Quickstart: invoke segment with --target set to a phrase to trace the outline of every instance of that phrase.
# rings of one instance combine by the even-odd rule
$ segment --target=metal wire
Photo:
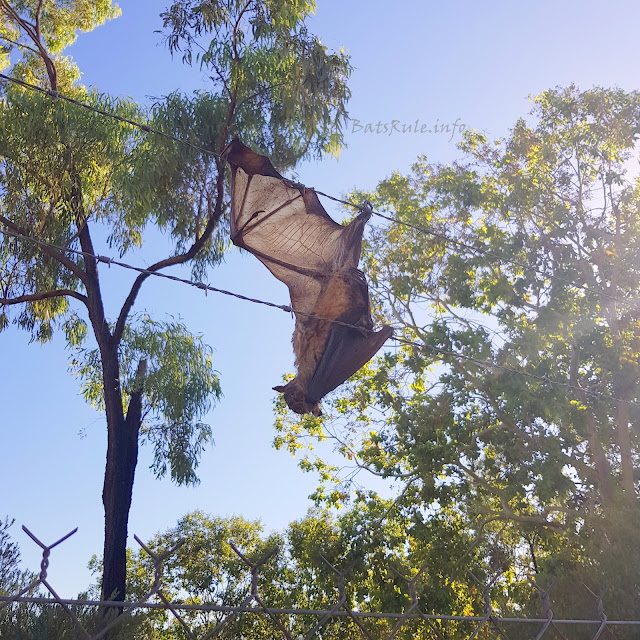
[[[637,302],[618,298],[609,294],[575,282],[554,274],[549,274],[525,263],[519,262],[501,254],[497,254],[488,250],[468,244],[424,226],[415,225],[373,210],[371,214],[391,222],[437,238],[445,242],[490,258],[565,284],[619,303],[630,308],[635,308]],[[16,78],[0,73],[0,79],[42,93],[54,99],[60,99],[85,109],[130,125],[145,132],[161,136],[211,156],[217,159],[221,158],[220,154],[142,123],[105,111],[64,95],[56,91],[49,90]],[[316,190],[317,194],[344,205],[352,207],[362,212],[363,205],[351,202]]]
[[[50,545],[45,544],[23,525],[23,530],[43,550],[40,572],[32,582],[13,596],[0,596],[0,610],[16,603],[58,605],[72,621],[79,635],[90,640],[99,640],[137,609],[162,609],[170,612],[191,639],[196,637],[179,611],[209,611],[230,614],[201,639],[215,637],[230,618],[238,614],[262,615],[271,620],[275,631],[288,640],[293,640],[293,636],[280,620],[281,615],[307,615],[319,617],[319,621],[306,636],[312,638],[333,618],[348,617],[355,622],[363,636],[373,638],[357,620],[367,618],[380,618],[398,621],[384,640],[392,640],[408,620],[445,620],[478,623],[468,638],[473,640],[486,624],[492,624],[500,637],[507,638],[499,623],[539,623],[544,625],[535,640],[542,639],[550,625],[598,625],[593,640],[600,638],[603,632],[615,626],[640,626],[640,620],[609,620],[605,613],[602,598],[591,591],[599,616],[598,620],[555,619],[549,604],[549,594],[554,584],[544,591],[534,584],[541,595],[543,618],[515,618],[494,616],[490,595],[491,589],[499,576],[484,584],[471,574],[472,578],[481,586],[485,616],[464,616],[422,613],[416,590],[416,582],[424,571],[424,566],[412,579],[396,574],[407,582],[411,604],[403,613],[354,611],[348,606],[345,591],[345,580],[349,569],[340,572],[323,558],[336,576],[339,599],[331,608],[323,610],[295,608],[291,609],[268,607],[259,592],[259,570],[279,551],[275,548],[256,562],[252,562],[233,544],[232,548],[251,573],[251,592],[239,606],[205,605],[188,605],[171,602],[162,591],[162,575],[165,562],[182,543],[161,554],[153,553],[136,535],[135,540],[154,562],[154,582],[142,601],[118,603],[126,612],[92,635],[86,630],[71,607],[75,605],[102,607],[113,606],[114,602],[67,599],[61,598],[49,583],[47,577],[51,551],[74,534],[77,528]],[[625,300],[555,275],[545,273],[529,265],[460,241],[425,227],[413,224],[373,211],[376,216],[431,236],[456,246],[605,298],[627,306],[634,305],[633,301]],[[44,246],[94,259],[102,264],[115,265],[149,275],[153,275],[254,303],[276,308],[289,313],[317,317],[294,310],[288,305],[276,304],[156,271],[151,271],[109,258],[46,243],[21,234],[0,230],[5,234]],[[61,94],[0,73],[0,79],[37,91],[55,99],[61,99],[105,117],[109,117],[149,133],[161,136],[219,159],[220,154],[139,122],[108,112]],[[558,385],[570,390],[635,406],[640,405],[605,394],[461,354],[395,337],[399,344],[473,362],[483,366],[500,369],[530,378],[544,384]],[[317,191],[318,194],[361,211],[363,206]],[[32,597],[25,595],[43,586],[53,597]],[[327,318],[317,318],[361,330],[358,326]],[[155,596],[160,602],[149,602]],[[249,606],[252,600],[258,606]]]
[[[294,309],[289,305],[283,305],[259,299],[249,297],[230,291],[218,288],[199,282],[193,281],[157,271],[152,271],[107,257],[44,242],[22,234],[4,229],[0,229],[0,233],[22,240],[29,241],[41,246],[93,259],[100,263],[114,265],[141,273],[155,276],[195,287],[205,291],[219,293],[249,302],[275,308],[299,316],[304,316],[350,328],[363,332],[373,332],[360,326],[334,319],[324,317]],[[520,375],[547,385],[557,386],[583,394],[640,408],[640,403],[615,397],[608,394],[576,386],[567,382],[555,380],[493,362],[481,360],[472,356],[450,351],[431,345],[422,344],[393,336],[390,338],[401,344],[427,352],[439,354],[475,363],[486,368],[503,370],[515,375]]]
[[[138,267],[107,257],[46,243],[31,237],[1,228],[2,233],[46,247],[94,259],[98,262],[109,265],[113,264],[146,275],[153,275],[208,291],[219,293],[257,304],[275,308],[298,315],[310,317],[363,331],[367,331],[361,327],[334,319],[321,317],[292,309],[291,305],[283,305],[251,297],[161,272]],[[608,394],[576,386],[563,381],[554,380],[492,362],[482,360],[429,345],[422,345],[411,341],[392,337],[399,343],[426,351],[438,353],[476,363],[484,367],[504,370],[512,374],[524,376],[542,383],[561,387],[594,397],[640,407],[636,402],[615,397]],[[210,155],[219,158],[219,154],[141,123],[99,109],[64,95],[0,73],[0,79],[46,94],[53,98],[59,98],[106,117],[110,117],[147,132],[163,136],[180,144],[184,144]],[[372,210],[374,215],[432,236],[472,251],[548,277],[558,279],[564,283],[626,305],[633,303],[609,295],[559,277],[532,270],[530,266],[464,243],[424,227],[404,222]],[[350,206],[362,211],[363,206],[317,191],[318,194],[340,203]]]
[[[259,299],[249,297],[230,291],[218,288],[199,282],[193,281],[157,271],[152,271],[132,265],[107,257],[48,243],[8,230],[0,229],[0,233],[22,240],[30,241],[38,245],[94,259],[98,262],[109,265],[114,265],[148,275],[152,275],[195,287],[203,290],[222,294],[249,302],[274,308],[297,315],[313,318],[364,332],[369,331],[360,326],[334,319],[324,317],[294,309],[289,305],[283,305]],[[450,351],[431,345],[422,344],[393,336],[390,338],[401,344],[432,353],[437,353],[459,359],[472,362],[489,369],[500,369],[516,375],[520,375],[547,385],[557,386],[594,397],[605,399],[635,407],[640,407],[640,403],[615,397],[608,394],[576,386],[567,382],[555,380],[493,362],[481,360],[472,356]]]
[[[37,91],[54,99],[59,99],[75,105],[87,110],[129,125],[146,132],[161,136],[219,159],[221,155],[210,150],[152,127],[146,124],[138,122],[98,108],[65,95],[53,90],[43,88],[19,79],[0,73],[0,79],[4,80],[31,90]]]

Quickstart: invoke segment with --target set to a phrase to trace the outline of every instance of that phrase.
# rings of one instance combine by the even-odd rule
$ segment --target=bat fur
[[[310,413],[317,416],[321,415],[319,400],[308,396],[308,383],[315,371],[326,346],[329,334],[334,325],[331,319],[359,326],[366,330],[371,330],[373,326],[370,316],[368,294],[362,273],[355,269],[345,269],[329,276],[323,284],[323,290],[316,303],[315,312],[318,318],[296,315],[296,322],[292,340],[297,370],[297,376],[285,386],[274,386],[274,390],[284,393],[285,399],[290,409],[299,414]]]

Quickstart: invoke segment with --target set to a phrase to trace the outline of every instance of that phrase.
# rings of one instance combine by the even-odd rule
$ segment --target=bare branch
[[[74,290],[66,289],[62,289],[58,290],[53,290],[32,294],[27,294],[13,298],[0,298],[0,305],[4,306],[8,306],[27,302],[31,302],[48,299],[56,297],[71,297],[80,301],[86,305],[88,301],[87,297]]]
[[[209,63],[211,64],[215,71],[225,90],[229,97],[231,97],[231,91],[228,84],[226,79],[218,67],[212,59]]]
[[[24,48],[38,55],[39,55],[39,51],[38,51],[30,46],[11,39],[3,35],[0,35],[0,39],[1,39],[11,44],[19,47]]]
[[[557,529],[564,530],[565,526],[559,522],[551,520],[547,520],[547,515],[553,511],[569,512],[571,511],[561,507],[544,509],[540,516],[534,515],[524,515],[516,514],[508,505],[506,499],[501,498],[502,511],[494,514],[502,519],[517,522],[524,524],[530,524]]]
[[[217,161],[218,177],[216,186],[217,192],[216,203],[208,218],[207,224],[201,236],[197,238],[188,251],[182,254],[164,259],[147,268],[146,272],[139,275],[136,279],[122,307],[115,327],[113,336],[116,343],[121,339],[128,316],[143,283],[151,274],[173,265],[182,264],[192,259],[202,248],[211,235],[220,220],[223,209],[224,187],[224,169],[222,161]]]
[[[276,84],[268,86],[260,90],[255,92],[247,97],[241,101],[238,106],[242,106],[246,103],[261,95],[271,91],[276,88],[285,86],[285,83],[276,83]]]
[[[352,450],[353,460],[357,467],[362,470],[366,471],[372,475],[388,479],[404,479],[408,478],[417,477],[417,473],[415,472],[400,473],[390,472],[381,472],[374,469],[368,465],[364,463],[359,461],[357,455]]]
[[[40,23],[41,12],[44,0],[39,0],[36,12],[36,20],[35,24],[29,22],[21,17],[13,7],[9,4],[7,0],[0,0],[0,8],[3,8],[7,16],[18,24],[26,33],[35,45],[45,65],[49,79],[52,91],[57,92],[57,72],[53,61],[42,42]]]
[[[502,500],[500,501],[506,500],[504,491],[496,487],[484,478],[477,474],[461,462],[458,460],[450,463],[461,470],[472,479],[475,484],[484,488],[488,492],[496,496]]]
[[[78,265],[68,258],[62,253],[49,246],[38,245],[44,254],[57,261],[71,271],[86,287],[87,283],[87,275]],[[30,238],[29,231],[14,223],[9,219],[4,216],[0,215],[0,223],[5,225],[11,231],[16,234]]]
[[[241,58],[238,51],[237,46],[237,38],[241,20],[253,1],[254,0],[247,0],[244,6],[240,11],[237,19],[235,24],[233,28],[233,35],[232,46],[234,54],[234,58],[236,62],[239,62]]]

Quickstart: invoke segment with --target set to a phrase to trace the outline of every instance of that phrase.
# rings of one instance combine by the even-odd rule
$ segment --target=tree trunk
[[[138,438],[141,421],[142,384],[138,386],[139,391],[132,394],[128,414],[125,419],[122,393],[120,385],[119,342],[111,333],[105,314],[100,285],[96,259],[89,257],[95,253],[83,206],[82,186],[80,178],[74,166],[70,165],[69,172],[72,182],[69,201],[79,230],[79,238],[85,257],[87,304],[90,319],[101,357],[104,398],[108,437],[106,466],[103,490],[103,502],[105,513],[105,537],[103,563],[102,600],[124,601],[126,593],[126,555],[127,527],[138,455]]]
[[[635,486],[633,460],[633,452],[629,427],[629,404],[623,400],[618,400],[617,407],[616,423],[614,433],[615,440],[620,452],[621,466],[621,482],[626,506],[632,508],[637,507],[637,502]]]
[[[111,379],[111,387],[116,391],[110,395],[111,409],[107,406],[108,439],[107,458],[103,491],[103,502],[105,513],[105,536],[103,562],[102,600],[124,601],[126,594],[126,549],[128,530],[128,521],[132,498],[134,479],[138,456],[138,440],[142,417],[142,384],[146,370],[146,360],[141,361],[138,370],[138,389],[132,394],[126,418],[123,414],[121,392],[118,384],[119,376],[117,353],[117,348],[109,360],[109,367],[103,356],[103,371],[105,375],[105,387],[107,378]]]
[[[126,556],[127,526],[132,497],[132,492],[138,453],[138,439],[139,423],[132,425],[123,412],[121,392],[119,386],[119,371],[116,348],[113,353],[102,353],[103,371],[108,435],[107,456],[103,492],[103,502],[105,513],[105,536],[103,562],[102,600],[122,601],[126,594]]]

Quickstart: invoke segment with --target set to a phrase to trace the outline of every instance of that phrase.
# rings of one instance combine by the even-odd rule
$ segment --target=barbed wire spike
[[[403,616],[398,620],[388,636],[387,640],[392,640],[408,619],[414,610],[418,609],[419,603],[415,585],[418,578],[426,571],[427,567],[424,563],[415,576],[410,579],[403,575],[392,566],[390,566],[390,570],[403,580],[407,582],[411,601],[409,608],[405,611]]]
[[[352,610],[347,604],[345,580],[346,574],[352,570],[360,560],[359,558],[353,559],[344,570],[340,571],[334,567],[322,553],[318,552],[320,559],[332,570],[336,577],[338,585],[339,599],[340,606],[334,605],[330,611],[334,616],[341,609],[343,609],[365,637],[369,640],[373,640],[372,637],[359,621]],[[323,624],[326,624],[326,620],[323,619]],[[309,634],[307,638],[311,637]]]
[[[553,612],[551,608],[549,596],[550,592],[557,583],[557,579],[553,581],[548,588],[543,590],[537,583],[532,576],[528,578],[540,595],[542,604],[542,612],[548,619],[534,640],[541,640],[546,631],[553,621]]]
[[[601,594],[595,594],[584,582],[582,583],[585,588],[596,600],[597,611],[601,621],[600,627],[598,629],[592,640],[598,640],[603,632],[607,626],[608,620],[606,615],[604,611],[604,607],[602,597],[606,594],[609,589],[607,586]]]
[[[320,619],[305,636],[305,640],[311,640],[315,635],[335,614],[339,610],[346,604],[345,575],[357,564],[358,559],[352,561],[346,569],[341,572],[334,567],[322,553],[318,552],[318,556],[330,569],[337,577],[339,599],[337,603],[333,605],[323,618]]]
[[[482,592],[484,604],[484,616],[477,627],[468,638],[468,640],[473,640],[481,630],[487,622],[490,622],[494,627],[500,636],[508,640],[508,638],[504,632],[500,627],[497,621],[493,616],[493,606],[491,602],[490,593],[491,589],[502,574],[501,570],[494,575],[492,579],[484,585],[468,568],[466,571],[469,576],[483,588]]]
[[[42,557],[39,574],[35,580],[13,597],[0,604],[0,610],[12,602],[18,602],[26,592],[31,591],[41,585],[45,587],[53,597],[55,603],[59,605],[65,613],[72,621],[76,629],[85,639],[90,639],[90,636],[70,607],[66,604],[49,583],[47,580],[47,575],[51,550],[72,536],[78,531],[77,527],[50,545],[44,543],[23,524],[22,529],[42,550]]]
[[[143,543],[137,535],[134,535],[134,539],[151,558],[154,564],[154,581],[150,590],[144,598],[145,601],[150,600],[154,595],[161,600],[186,632],[187,636],[192,640],[197,640],[188,625],[173,605],[165,596],[162,592],[162,577],[164,566],[164,561],[174,554],[178,549],[184,545],[186,541],[182,540],[169,549],[160,554],[154,553],[148,546]]]

